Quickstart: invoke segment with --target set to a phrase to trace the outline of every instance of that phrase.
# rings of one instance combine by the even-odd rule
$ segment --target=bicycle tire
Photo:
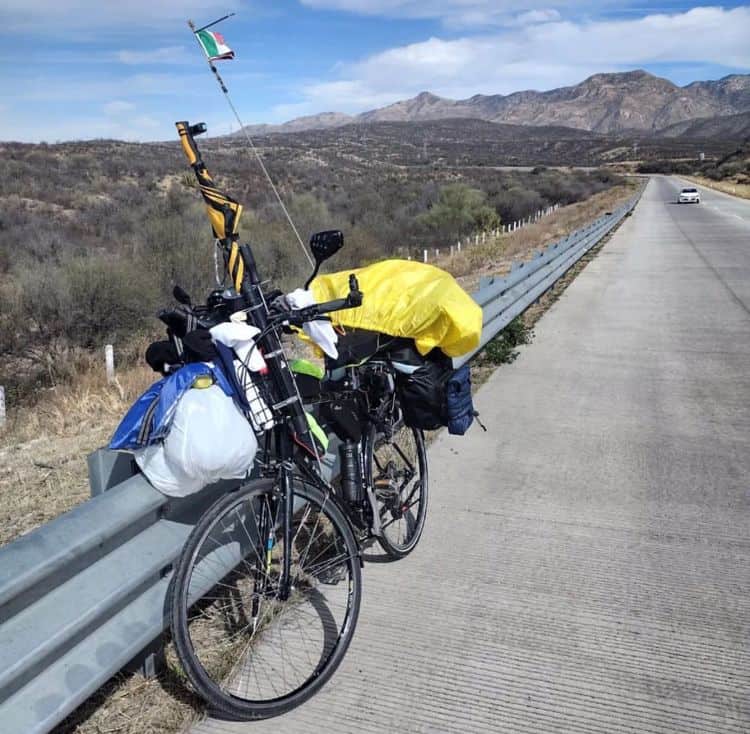
[[[382,529],[377,539],[382,549],[393,559],[403,558],[414,550],[422,535],[426,519],[429,491],[427,458],[423,432],[400,423],[393,428],[390,439],[372,429],[366,437],[365,444],[366,470],[369,480],[375,491]],[[394,526],[406,529],[401,540],[398,532],[396,537],[388,530]],[[394,465],[400,461],[405,465],[401,469]],[[408,442],[413,443],[409,448],[399,445]],[[416,515],[411,512],[413,506],[417,506]]]
[[[332,498],[303,480],[295,480],[293,492],[295,503],[292,550],[294,590],[283,602],[273,587],[274,569],[280,570],[283,547],[283,531],[271,508],[280,506],[276,480],[256,480],[215,502],[202,517],[187,540],[175,572],[172,596],[172,631],[177,655],[193,688],[219,716],[236,720],[251,720],[275,716],[301,704],[319,690],[336,671],[352,639],[359,612],[362,586],[359,549],[348,522]],[[289,641],[300,665],[306,655],[311,672],[302,676],[281,650],[279,659],[267,661],[277,648]],[[322,636],[320,658],[309,654],[313,635]],[[268,528],[274,542],[262,543],[262,528]],[[264,526],[258,519],[257,507],[268,519]],[[241,646],[242,651],[236,663],[230,658]],[[315,515],[315,525],[310,529],[305,523]],[[281,690],[280,674],[289,690]],[[323,577],[332,571],[342,578]],[[251,695],[251,687],[257,686],[258,696]],[[307,600],[312,610],[301,610]],[[286,674],[296,679],[287,685]],[[245,523],[252,514],[255,524]],[[302,625],[308,626],[303,636]]]

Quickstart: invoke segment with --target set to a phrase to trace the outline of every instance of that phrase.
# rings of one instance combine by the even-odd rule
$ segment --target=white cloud
[[[353,112],[371,108],[411,96],[426,89],[443,96],[461,98],[478,93],[506,93],[526,89],[547,89],[575,83],[594,73],[634,68],[646,64],[690,62],[721,65],[750,69],[750,7],[728,10],[718,7],[703,7],[682,13],[650,15],[639,19],[578,23],[552,20],[549,15],[539,16],[544,22],[529,21],[526,25],[494,34],[446,40],[434,38],[418,43],[390,49],[339,70],[340,79],[331,82],[311,83],[302,89],[304,101],[296,105],[297,112],[306,114],[326,110]],[[358,0],[339,0],[355,5]]]
[[[521,13],[513,19],[513,24],[521,26],[560,21],[561,17],[560,13],[555,9],[544,9],[532,10]]]
[[[419,19],[440,19],[445,25],[455,27],[468,27],[502,25],[512,25],[519,14],[529,16],[532,22],[541,22],[546,18],[552,20],[559,16],[557,11],[549,8],[550,0],[300,0],[303,4],[313,8],[344,11],[366,15]],[[556,7],[576,7],[590,8],[591,4],[590,0],[557,0]],[[602,0],[598,6],[614,5],[617,0]],[[530,16],[535,13],[539,13],[535,19]],[[618,4],[622,4],[623,0],[619,0]]]
[[[122,63],[126,65],[162,64],[187,64],[195,62],[195,55],[188,54],[185,46],[167,46],[152,49],[126,50],[120,50],[115,53],[115,58]]]

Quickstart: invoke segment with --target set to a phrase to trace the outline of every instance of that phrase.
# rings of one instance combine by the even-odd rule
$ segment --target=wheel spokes
[[[348,583],[338,583],[351,577],[351,569],[357,560],[326,513],[325,506],[307,499],[292,518],[292,544],[284,549],[282,524],[270,501],[265,496],[263,501],[238,505],[216,523],[195,555],[198,560],[191,573],[188,596],[201,599],[190,611],[189,624],[190,641],[200,664],[219,689],[233,696],[250,701],[274,700],[290,694],[316,675],[338,644],[348,619],[351,602]],[[283,556],[287,552],[291,554],[292,591],[287,599],[279,598],[280,578]]]

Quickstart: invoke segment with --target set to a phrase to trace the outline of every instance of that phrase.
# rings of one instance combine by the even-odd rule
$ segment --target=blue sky
[[[551,0],[136,0],[4,0],[0,9],[0,140],[47,141],[108,137],[137,140],[170,139],[175,119],[206,120],[215,135],[236,127],[185,22],[188,16],[200,25],[231,11],[237,15],[218,27],[238,57],[219,66],[244,122],[282,122],[293,117],[327,111],[360,112],[426,91],[453,98],[575,84],[594,72],[644,68],[679,83],[750,72],[750,6],[731,2],[718,6],[670,0],[651,3],[640,0]]]

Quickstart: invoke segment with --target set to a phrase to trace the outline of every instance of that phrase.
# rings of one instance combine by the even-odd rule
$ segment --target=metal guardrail
[[[489,277],[480,279],[480,289],[472,296],[483,309],[483,328],[479,348],[453,361],[454,367],[458,367],[469,361],[491,341],[506,326],[541,296],[579,260],[611,231],[632,211],[640,198],[642,189],[633,198],[620,207],[548,246],[537,254],[532,260],[513,263],[510,273],[504,277]]]
[[[168,603],[172,566],[196,521],[215,498],[228,489],[229,483],[220,483],[184,499],[169,498],[156,491],[137,470],[130,456],[101,450],[88,457],[92,499],[0,549],[0,721],[4,734],[47,733],[118,671],[138,664],[150,673],[162,633],[168,624]],[[530,261],[515,264],[507,277],[484,279],[474,297],[484,310],[483,331],[480,349],[453,362],[457,366],[466,362],[514,318],[538,298],[577,261],[617,225],[636,206],[640,193],[624,206],[546,248]],[[326,472],[336,474],[337,459],[329,454]]]

